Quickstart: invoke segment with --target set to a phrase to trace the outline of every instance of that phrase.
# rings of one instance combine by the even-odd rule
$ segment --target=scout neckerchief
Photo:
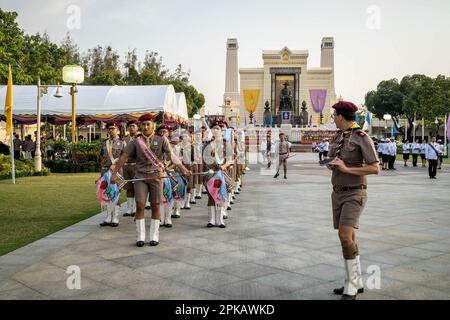
[[[116,160],[113,156],[113,144],[109,138],[106,142],[106,144],[108,155],[112,164],[115,164],[118,159],[117,157]],[[116,140],[115,138],[113,141]]]
[[[336,157],[340,157],[344,144],[344,140],[351,135],[351,133],[359,129],[361,129],[359,125],[356,123],[354,123],[351,127],[344,131],[343,131],[339,140],[338,145],[336,151]]]
[[[158,158],[150,149],[150,138],[152,142],[154,133],[153,133],[147,138],[146,136],[145,142],[143,136],[141,136],[137,137],[136,141],[137,141],[146,158],[155,166],[160,168],[164,168],[164,166],[160,160]]]

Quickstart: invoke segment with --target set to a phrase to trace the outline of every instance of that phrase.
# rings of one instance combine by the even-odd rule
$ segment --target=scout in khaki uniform
[[[234,183],[225,173],[226,171],[233,163],[231,155],[226,153],[230,151],[222,137],[222,131],[223,121],[217,120],[211,123],[211,127],[213,138],[205,146],[204,154],[205,158],[205,171],[213,170],[215,172],[219,170],[224,172],[225,181],[227,189],[227,193],[231,191]],[[224,215],[226,212],[226,204],[223,206],[216,205],[214,200],[209,193],[208,196],[208,213],[209,221],[207,225],[208,228],[216,226],[223,228],[227,227],[224,222]],[[205,187],[208,180],[212,178],[213,175],[205,174],[203,180]]]
[[[332,177],[331,181],[333,186],[332,203],[334,228],[338,230],[344,258],[346,274],[343,288],[334,289],[334,294],[342,294],[342,300],[352,300],[356,298],[357,293],[363,293],[363,284],[359,253],[355,235],[355,229],[359,228],[359,218],[365,206],[367,199],[367,175],[379,173],[378,157],[372,140],[355,122],[357,108],[353,103],[342,101],[333,106],[334,110],[333,117],[336,125],[340,130],[335,136],[330,146],[329,156],[334,158],[327,167],[332,170]]]
[[[119,135],[119,127],[115,122],[110,122],[106,124],[108,132],[109,137],[103,142],[100,154],[101,170],[101,175],[105,174],[117,162],[119,158],[122,154],[124,148],[124,144]],[[119,225],[119,209],[116,203],[111,203],[106,206],[106,217],[103,223],[100,224],[101,227],[107,226],[116,227]]]
[[[287,160],[289,156],[289,152],[290,146],[289,142],[286,139],[286,137],[284,133],[280,133],[279,135],[280,139],[278,146],[279,150],[278,149],[279,155],[279,162],[277,172],[274,177],[275,178],[279,177],[279,172],[281,165],[283,165],[284,175],[284,179],[287,179]]]
[[[136,245],[141,248],[145,243],[145,221],[144,212],[147,194],[151,203],[152,217],[150,225],[150,245],[155,246],[159,244],[160,206],[162,198],[162,182],[161,177],[164,172],[163,158],[166,154],[184,175],[188,176],[192,173],[186,169],[178,158],[174,155],[168,139],[164,136],[160,136],[154,135],[154,125],[152,114],[147,114],[140,117],[139,121],[141,125],[141,134],[127,145],[122,155],[117,162],[112,171],[112,182],[116,181],[117,177],[117,173],[130,157],[136,157],[135,176],[138,179],[146,179],[139,181],[135,181],[135,194],[137,209],[135,218],[137,231],[137,240]]]
[[[136,207],[134,191],[134,185],[132,182],[128,182],[124,187],[127,191],[127,211],[122,216],[135,216],[136,211]],[[123,175],[124,179],[128,180],[130,179],[134,179],[135,175],[135,171],[136,159],[132,157],[130,157],[123,167]],[[127,129],[130,134],[123,139],[125,146],[129,144],[133,139],[137,137],[139,129],[138,123],[136,120],[132,120],[127,123]]]

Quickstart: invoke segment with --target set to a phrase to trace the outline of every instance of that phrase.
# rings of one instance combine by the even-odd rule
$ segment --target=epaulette
[[[355,131],[359,136],[363,137],[367,135],[363,130],[359,129]]]

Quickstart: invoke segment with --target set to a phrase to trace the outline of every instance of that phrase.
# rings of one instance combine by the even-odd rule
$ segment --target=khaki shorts
[[[162,199],[163,187],[162,178],[157,180],[143,181],[138,181],[134,182],[134,187],[136,203],[144,203],[145,205],[147,199],[147,195],[149,195],[149,201],[152,205],[155,204],[160,204]]]
[[[129,165],[125,164],[123,167],[123,176],[125,180],[127,180],[134,179],[135,175],[135,165]],[[133,182],[127,182],[125,186],[124,185],[124,189],[129,190],[133,190],[134,188]]]
[[[332,201],[333,217],[333,221],[334,229],[339,229],[339,225],[350,226],[357,229],[359,228],[359,219],[363,211],[367,201],[367,190],[358,189],[356,190],[351,190],[337,193],[333,191],[331,197]]]

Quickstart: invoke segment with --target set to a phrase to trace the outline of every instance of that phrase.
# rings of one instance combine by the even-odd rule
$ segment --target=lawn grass
[[[96,214],[100,212],[100,206],[96,198],[96,189],[95,180],[99,177],[99,173],[56,174],[54,173],[49,176],[39,177],[29,177],[17,179],[16,185],[12,185],[11,180],[4,180],[0,181],[0,228],[0,256],[37,240]]]

